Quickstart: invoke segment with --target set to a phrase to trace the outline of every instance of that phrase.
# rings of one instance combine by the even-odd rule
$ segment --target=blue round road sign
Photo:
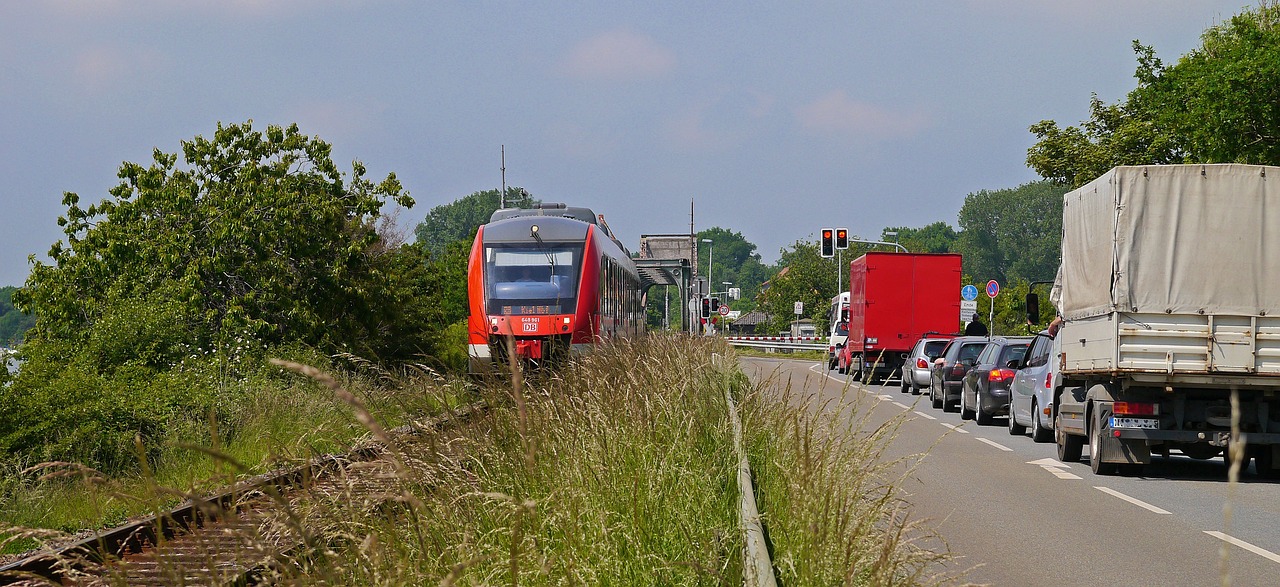
[[[971,301],[976,300],[978,294],[978,290],[975,286],[971,285],[965,285],[961,291],[962,299],[967,301]]]
[[[1000,287],[997,281],[991,279],[986,286],[986,292],[989,298],[996,298],[1000,290]]]

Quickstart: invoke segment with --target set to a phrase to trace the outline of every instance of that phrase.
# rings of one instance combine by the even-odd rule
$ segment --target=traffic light
[[[710,301],[710,310],[713,314],[719,312],[720,307],[721,303],[720,299],[713,297]]]
[[[701,317],[704,319],[709,318],[711,314],[711,299],[707,297],[703,297],[701,301],[702,302],[701,311]]]
[[[841,250],[845,250],[849,248],[848,230],[845,228],[836,229],[835,248]]]
[[[830,228],[823,228],[821,231],[821,256],[825,258],[834,257],[834,230]]]

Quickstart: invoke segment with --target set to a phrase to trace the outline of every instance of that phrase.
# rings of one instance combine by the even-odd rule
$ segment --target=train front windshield
[[[485,250],[485,273],[489,315],[523,315],[571,314],[576,312],[578,277],[581,273],[582,244],[567,244],[547,243],[545,247],[536,245],[488,245]]]

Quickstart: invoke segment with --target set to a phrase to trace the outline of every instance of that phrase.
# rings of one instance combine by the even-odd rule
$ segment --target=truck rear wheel
[[[1255,448],[1253,457],[1255,469],[1258,476],[1262,478],[1271,480],[1280,479],[1280,470],[1276,466],[1273,449],[1271,445],[1260,445]]]
[[[1101,414],[1102,410],[1096,408],[1091,415],[1089,433],[1090,457],[1090,468],[1095,475],[1115,475],[1119,468],[1113,463],[1103,463],[1101,456],[1101,445],[1104,440],[1103,433],[1103,426]]]
[[[1065,463],[1078,462],[1081,457],[1083,445],[1083,437],[1072,435],[1064,432],[1060,420],[1061,416],[1055,415],[1055,425],[1054,427],[1057,450],[1059,460]]]

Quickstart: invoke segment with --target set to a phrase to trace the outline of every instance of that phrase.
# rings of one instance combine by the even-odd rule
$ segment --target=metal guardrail
[[[759,336],[731,336],[725,338],[726,342],[732,346],[760,348],[766,348],[800,350],[810,350],[823,351],[829,348],[825,337],[781,337]]]
[[[738,460],[737,471],[737,481],[740,493],[740,525],[744,535],[743,579],[746,587],[777,587],[777,584],[755,497],[750,466],[744,447],[742,436],[742,424],[729,386],[725,385],[725,394],[734,440],[735,453]],[[713,364],[722,360],[722,356],[718,354],[712,356]]]

